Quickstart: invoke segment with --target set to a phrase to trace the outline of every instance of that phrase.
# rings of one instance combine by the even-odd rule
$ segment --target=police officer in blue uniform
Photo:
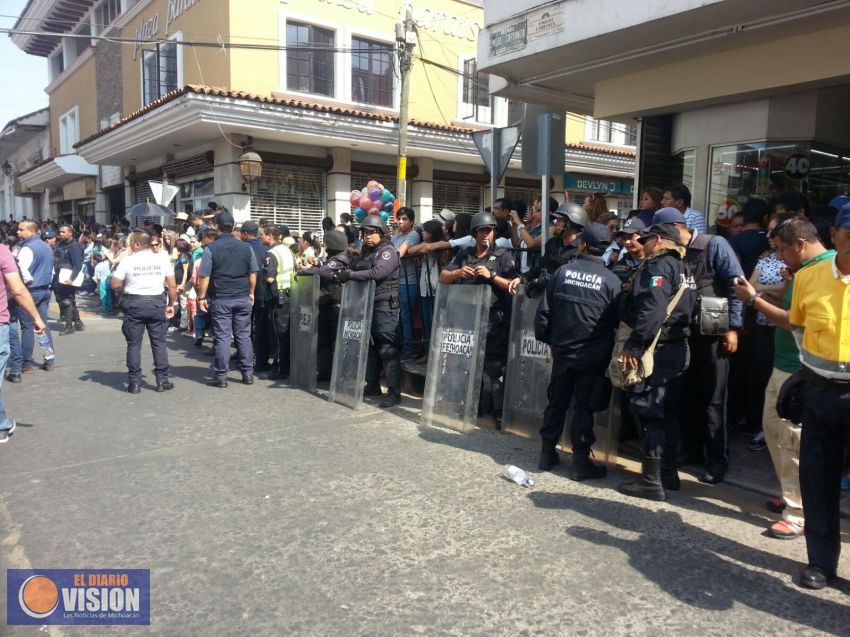
[[[681,286],[687,286],[679,231],[672,225],[653,225],[640,238],[647,257],[632,279],[630,292],[622,298],[621,321],[633,329],[618,360],[622,368],[634,367],[661,330],[654,354],[654,372],[643,382],[631,388],[627,396],[627,408],[644,429],[642,475],[636,480],[620,484],[618,490],[626,495],[659,501],[667,499],[666,490],[679,490],[680,484],[676,468],[676,445],[679,437],[678,411],[684,373],[688,365],[688,339],[694,304],[694,292],[686,287],[666,321],[668,307]]]
[[[231,336],[235,339],[237,347],[237,360],[240,370],[243,384],[249,385],[254,383],[254,356],[251,338],[251,322],[254,293],[259,266],[254,253],[249,245],[236,239],[232,234],[235,223],[231,213],[224,211],[217,214],[216,223],[221,233],[216,240],[205,248],[199,270],[198,304],[202,311],[208,311],[212,321],[214,336],[214,378],[208,381],[207,385],[219,388],[226,388],[229,367]]]
[[[365,218],[360,224],[363,246],[358,258],[351,268],[337,272],[334,276],[338,282],[374,280],[376,284],[371,329],[371,337],[366,370],[366,385],[363,396],[383,396],[379,378],[382,365],[388,393],[378,405],[382,408],[389,408],[401,404],[401,334],[399,296],[399,270],[400,260],[397,250],[392,244],[387,226],[381,217],[372,215]]]
[[[17,257],[24,281],[42,319],[46,326],[48,322],[48,309],[50,300],[54,258],[52,250],[39,235],[39,227],[37,222],[29,220],[19,222],[18,236],[21,240],[20,249]],[[23,358],[22,369],[25,373],[34,369],[33,352],[35,340],[33,319],[25,312],[20,312],[19,316],[21,331],[22,354]],[[41,367],[48,372],[54,368],[55,359],[46,359]],[[48,327],[46,332],[53,346],[51,332]]]
[[[492,293],[484,360],[484,373],[488,378],[492,403],[492,411],[497,427],[501,426],[503,395],[503,380],[506,366],[511,309],[511,297],[520,283],[511,254],[503,248],[497,247],[495,243],[496,218],[489,212],[476,213],[471,222],[471,231],[476,243],[472,246],[462,249],[440,274],[439,282],[445,284],[459,283],[464,284],[489,285]],[[483,391],[482,402],[489,397]]]
[[[347,236],[342,231],[332,230],[324,234],[324,240],[327,257],[318,267],[305,268],[298,272],[298,276],[320,276],[320,288],[318,326],[318,351],[317,380],[321,382],[330,381],[339,315],[339,306],[341,299],[341,285],[336,278],[336,274],[349,268]]]
[[[562,434],[567,410],[574,395],[574,418],[571,430],[573,454],[572,478],[577,481],[605,478],[607,468],[594,464],[589,457],[594,440],[591,398],[595,385],[603,381],[605,369],[610,361],[618,319],[617,302],[621,287],[620,280],[605,265],[601,257],[610,244],[610,233],[603,224],[588,224],[580,234],[577,259],[562,266],[551,276],[535,317],[535,335],[538,340],[549,344],[553,358],[552,374],[548,390],[549,402],[544,412],[544,419],[540,431],[543,444],[538,468],[547,471],[559,462],[556,446]]]
[[[734,251],[723,237],[705,234],[686,227],[684,216],[676,208],[661,208],[653,216],[653,224],[668,224],[676,228],[686,249],[684,261],[689,286],[695,290],[697,305],[701,297],[728,298],[729,316],[729,329],[722,335],[701,334],[696,320],[689,341],[691,360],[684,386],[681,419],[688,464],[705,460],[705,470],[699,477],[700,481],[711,484],[723,481],[728,465],[727,401],[730,357],[737,349],[738,338],[737,331],[741,329],[743,321],[743,305],[735,296],[734,282],[745,275]]]

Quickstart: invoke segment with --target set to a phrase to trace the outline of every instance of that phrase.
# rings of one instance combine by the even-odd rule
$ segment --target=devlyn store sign
[[[135,31],[135,38],[137,41],[135,45],[133,59],[136,59],[138,52],[142,46],[141,40],[152,40],[159,34],[160,28],[160,12],[157,13],[142,21]],[[171,23],[173,22],[190,9],[200,2],[200,0],[168,0],[167,6],[165,26],[165,34],[169,32]]]

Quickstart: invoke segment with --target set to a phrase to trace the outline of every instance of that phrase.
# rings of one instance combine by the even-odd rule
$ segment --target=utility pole
[[[407,5],[404,23],[396,23],[395,30],[399,68],[401,83],[399,122],[398,160],[397,169],[397,185],[396,200],[399,206],[406,206],[407,136],[409,88],[409,77],[412,66],[413,49],[416,43],[416,38],[411,6]]]

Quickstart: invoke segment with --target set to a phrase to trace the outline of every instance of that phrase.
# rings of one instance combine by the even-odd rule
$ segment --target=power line
[[[26,35],[95,40],[130,45],[148,45],[171,44],[187,47],[212,48],[224,50],[234,49],[278,52],[292,50],[307,52],[351,53],[359,50],[352,47],[331,47],[324,45],[312,46],[308,45],[288,46],[284,44],[271,44],[224,42],[220,39],[216,41],[180,40],[172,40],[167,38],[145,39],[99,35],[73,34],[64,34],[41,31],[34,31],[0,27],[0,33],[11,35]],[[475,81],[478,74],[469,74],[445,64],[416,55],[415,57],[425,64],[433,66],[456,76]],[[583,124],[594,120],[592,118],[567,111],[566,117]],[[628,128],[609,121],[610,130],[628,134]],[[394,52],[387,48],[386,54],[392,56]]]

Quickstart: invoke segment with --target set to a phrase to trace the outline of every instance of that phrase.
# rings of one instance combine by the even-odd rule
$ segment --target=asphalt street
[[[22,384],[1,387],[18,429],[0,450],[0,567],[5,568],[142,568],[151,570],[151,625],[147,627],[10,627],[5,625],[5,576],[2,580],[2,635],[566,635],[850,635],[850,582],[817,593],[798,588],[792,581],[806,562],[804,540],[778,541],[763,534],[771,515],[762,506],[764,498],[729,485],[707,486],[690,480],[664,504],[632,500],[618,494],[614,486],[628,474],[621,469],[595,484],[571,482],[564,468],[550,475],[532,471],[537,484],[526,489],[499,477],[505,463],[535,468],[536,444],[485,428],[468,435],[418,426],[417,401],[406,396],[404,407],[387,413],[372,407],[357,413],[314,395],[263,379],[244,387],[234,370],[228,390],[205,387],[210,357],[179,334],[169,337],[174,391],[155,394],[148,345],[144,346],[145,383],[139,396],[125,393],[124,344],[118,319],[86,318],[87,331],[57,339],[57,370],[26,374]],[[846,551],[838,573],[850,578],[850,561]]]

